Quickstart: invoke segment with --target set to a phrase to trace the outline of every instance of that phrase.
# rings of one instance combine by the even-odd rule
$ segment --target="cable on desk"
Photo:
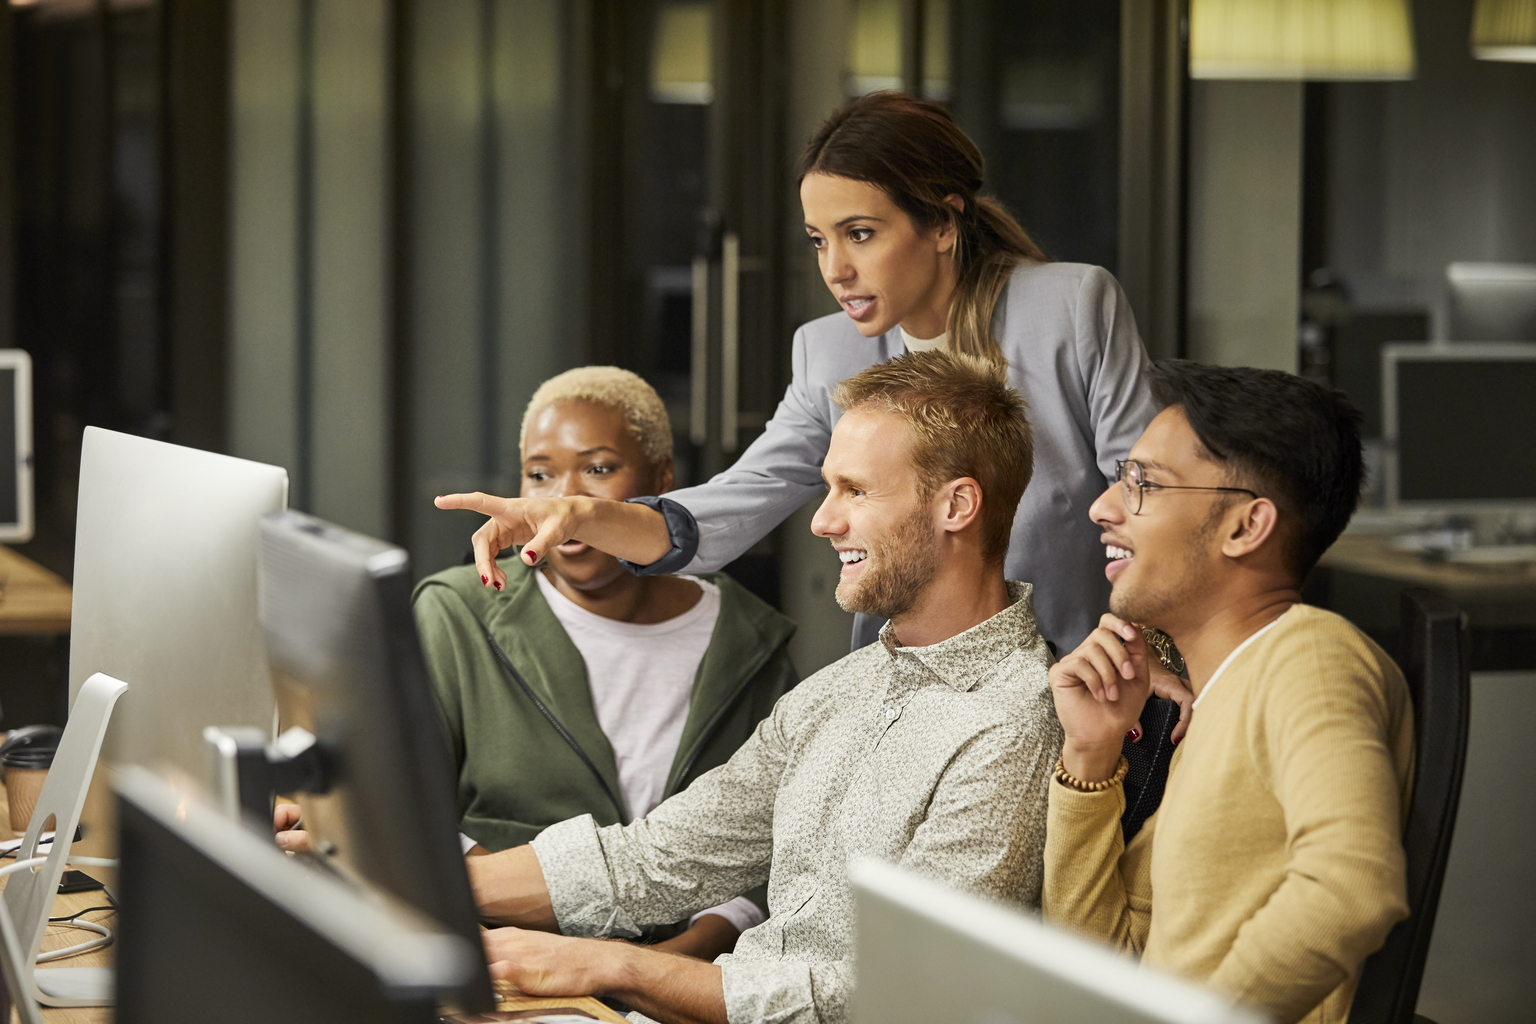
[[[117,858],[105,858],[71,855],[66,858],[67,865],[78,866],[116,868],[120,865]]]
[[[36,963],[45,963],[74,956],[110,945],[114,938],[112,930],[103,925],[89,921],[73,919],[60,922],[62,927],[69,927],[97,933],[98,937],[75,945],[40,953],[36,958]]]
[[[0,868],[0,877],[6,876],[24,869],[36,867],[45,863],[49,859],[45,856],[38,856]]]
[[[108,905],[85,908],[70,915],[48,918],[48,924],[96,932],[99,937],[75,945],[41,953],[37,958],[38,963],[48,962],[77,955],[110,945],[114,939],[113,932],[104,925],[94,922],[79,920],[85,914],[103,911],[117,912],[118,908],[115,899],[107,892]]]
[[[58,917],[50,917],[47,921],[51,924],[55,924],[67,922],[74,922],[75,919],[86,914],[102,911],[111,911],[115,912],[118,908],[114,905],[107,905],[87,908],[70,915]]]

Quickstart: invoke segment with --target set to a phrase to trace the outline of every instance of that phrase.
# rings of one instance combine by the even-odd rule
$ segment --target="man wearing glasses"
[[[1412,709],[1402,674],[1385,653],[1346,620],[1301,603],[1301,581],[1353,515],[1362,479],[1359,416],[1337,393],[1281,372],[1168,362],[1150,372],[1154,396],[1162,407],[1090,514],[1103,531],[1113,592],[1099,628],[1050,671],[1054,702],[1066,737],[1050,790],[1043,909],[1046,917],[1139,953],[1145,962],[1198,981],[1287,1022],[1344,1021],[1362,962],[1407,913],[1401,827],[1407,809],[1412,759]],[[1138,717],[1149,690],[1148,648],[1139,626],[1163,630],[1183,653],[1195,699],[1194,719],[1174,756],[1161,806],[1128,845],[1122,840],[1122,737]]]

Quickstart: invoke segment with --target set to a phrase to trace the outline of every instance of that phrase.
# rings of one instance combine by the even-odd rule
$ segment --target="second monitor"
[[[1394,505],[1458,508],[1502,508],[1536,502],[1536,415],[1536,344],[1387,345],[1383,350],[1382,391],[1385,432],[1388,445],[1387,498]]]
[[[302,725],[336,761],[333,795],[306,800],[305,828],[339,868],[389,892],[479,946],[478,919],[457,835],[457,791],[449,751],[438,720],[411,609],[409,559],[403,550],[300,513],[290,512],[266,519],[261,526],[259,606],[280,714],[285,726]],[[457,1001],[466,1010],[491,1009],[495,1000],[483,958],[476,976]]]

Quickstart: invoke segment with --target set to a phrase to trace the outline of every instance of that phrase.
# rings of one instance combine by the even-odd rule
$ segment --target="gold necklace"
[[[1165,633],[1155,628],[1143,626],[1141,628],[1144,639],[1156,654],[1159,661],[1167,670],[1178,676],[1184,677],[1186,668],[1185,663],[1173,640]]]

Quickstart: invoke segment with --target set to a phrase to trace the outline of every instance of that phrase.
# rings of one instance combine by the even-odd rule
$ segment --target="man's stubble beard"
[[[887,619],[895,618],[911,610],[936,574],[938,563],[928,509],[920,508],[894,531],[888,540],[867,548],[869,565],[861,579],[851,587],[840,580],[835,592],[836,601],[845,612],[859,612]]]
[[[1181,609],[1198,599],[1205,566],[1205,557],[1212,535],[1220,524],[1224,507],[1218,507],[1208,516],[1184,547],[1184,555],[1175,578],[1144,583],[1138,588],[1124,588],[1117,586],[1112,590],[1109,604],[1110,612],[1125,621],[1154,628],[1165,628],[1171,625]]]

